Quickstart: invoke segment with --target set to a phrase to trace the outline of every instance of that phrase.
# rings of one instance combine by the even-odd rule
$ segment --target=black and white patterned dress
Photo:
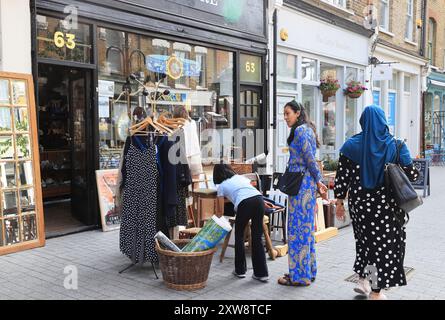
[[[156,149],[154,144],[145,146],[143,151],[131,143],[125,156],[125,177],[122,204],[122,213],[120,231],[120,250],[135,263],[142,263],[146,261],[156,262],[158,259],[155,249],[154,237],[156,233],[156,222],[158,179],[158,173],[156,161]]]
[[[382,289],[391,287],[407,285],[404,269],[406,231],[396,219],[396,214],[403,216],[403,212],[396,204],[391,194],[384,186],[371,190],[363,188],[360,181],[360,166],[345,156],[341,154],[338,165],[334,191],[336,199],[345,199],[348,194],[348,206],[351,217],[356,244],[356,258],[353,270],[364,279],[367,274],[366,269],[372,266],[369,270],[377,270],[377,287]],[[416,180],[419,172],[411,165],[403,168],[408,177],[412,181]]]

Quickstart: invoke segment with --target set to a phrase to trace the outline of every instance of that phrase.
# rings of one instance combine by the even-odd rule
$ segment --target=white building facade
[[[286,103],[294,99],[303,104],[311,120],[315,123],[321,145],[318,156],[319,159],[337,159],[342,144],[351,136],[360,131],[359,122],[360,115],[366,103],[366,95],[354,100],[346,96],[343,91],[350,80],[365,82],[371,31],[347,21],[343,21],[345,26],[351,25],[351,28],[335,25],[330,18],[335,19],[334,15],[325,17],[306,11],[304,7],[294,7],[292,1],[278,1],[269,7],[273,11],[277,10],[274,16],[271,12],[270,44],[271,86],[270,124],[272,129],[269,141],[273,141],[273,155],[269,155],[271,170],[282,173],[285,169],[288,157],[287,140],[289,129],[284,121],[283,110]],[[341,87],[334,96],[324,102],[319,87],[320,80],[328,77],[334,78],[339,81]]]
[[[30,74],[32,71],[31,44],[31,17],[29,0],[0,0],[0,71],[20,73]]]
[[[423,59],[378,43],[373,56],[382,62],[395,62],[390,64],[392,76],[391,80],[374,81],[373,66],[368,67],[367,72],[367,77],[369,80],[369,89],[366,95],[366,104],[370,104],[374,103],[381,106],[385,111],[391,132],[398,138],[405,140],[413,158],[419,155],[421,140],[421,123],[422,97],[421,92],[425,90],[425,77],[424,68],[426,61]]]

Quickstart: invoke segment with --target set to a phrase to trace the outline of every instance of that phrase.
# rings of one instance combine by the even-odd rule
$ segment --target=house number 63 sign
[[[54,35],[54,42],[57,48],[62,48],[66,46],[69,49],[74,49],[76,45],[75,41],[75,34],[72,34],[68,33],[64,34],[63,32],[57,31]]]

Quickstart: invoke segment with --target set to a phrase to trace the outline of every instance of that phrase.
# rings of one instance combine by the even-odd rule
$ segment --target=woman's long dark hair
[[[232,177],[236,174],[230,165],[226,164],[217,164],[214,166],[213,173],[213,180],[215,185],[220,184],[226,180],[231,178]]]
[[[286,104],[284,108],[289,107],[296,113],[296,112],[300,111],[300,115],[297,120],[295,124],[292,126],[290,134],[287,140],[287,143],[289,146],[294,138],[295,131],[297,127],[304,124],[308,124],[309,128],[310,126],[314,132],[316,141],[316,145],[318,149],[320,147],[320,143],[317,135],[316,128],[316,127],[312,121],[311,121],[306,113],[304,108],[302,104],[294,100],[292,100]]]

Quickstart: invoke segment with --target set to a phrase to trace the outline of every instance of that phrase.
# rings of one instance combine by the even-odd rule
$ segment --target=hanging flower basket
[[[344,91],[345,95],[346,95],[350,98],[355,99],[359,98],[367,88],[364,86],[363,86],[361,82],[357,81],[351,81],[347,83],[347,87]]]
[[[328,102],[329,97],[335,96],[337,90],[325,90],[321,92],[323,97],[323,102]]]
[[[361,97],[362,93],[358,93],[356,92],[354,93],[347,93],[347,95],[349,98],[356,99],[360,97]]]
[[[319,88],[322,94],[323,98],[323,102],[327,102],[329,97],[334,96],[340,87],[338,80],[334,79],[327,77],[329,78],[323,79],[320,82]]]

